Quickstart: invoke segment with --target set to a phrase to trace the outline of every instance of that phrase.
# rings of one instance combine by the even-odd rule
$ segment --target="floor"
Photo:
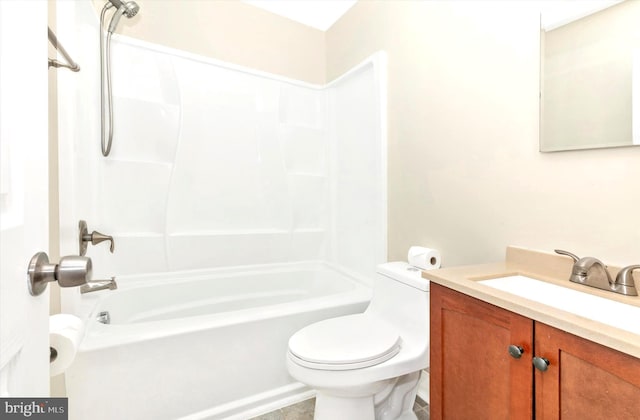
[[[315,398],[314,398],[281,409],[250,419],[251,420],[313,420],[313,416],[315,405]],[[429,420],[429,405],[418,396],[414,405],[414,412],[419,420]]]

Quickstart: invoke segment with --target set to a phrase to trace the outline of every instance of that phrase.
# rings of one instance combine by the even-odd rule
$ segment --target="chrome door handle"
[[[81,256],[68,256],[61,258],[59,264],[50,264],[47,253],[39,252],[34,255],[30,261],[28,268],[28,285],[31,296],[37,296],[43,293],[49,282],[56,281],[62,287],[73,287],[82,285],[87,283],[91,277],[92,273],[92,262],[90,258]]]

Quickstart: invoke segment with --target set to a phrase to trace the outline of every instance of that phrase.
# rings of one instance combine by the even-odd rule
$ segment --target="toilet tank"
[[[416,332],[424,333],[429,331],[429,281],[422,277],[422,271],[404,262],[391,262],[378,265],[373,287],[373,296],[370,304],[366,311],[384,318],[403,329],[410,329]]]
[[[423,278],[422,277],[422,270],[412,266],[405,262],[390,262],[378,265],[376,270],[378,277],[381,275],[402,283],[408,286],[424,291],[429,291],[429,281]],[[386,282],[385,278],[377,278],[376,281]]]

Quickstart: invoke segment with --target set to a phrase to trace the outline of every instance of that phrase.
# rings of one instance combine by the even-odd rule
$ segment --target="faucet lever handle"
[[[567,256],[571,257],[574,261],[574,262],[578,262],[580,258],[578,257],[574,254],[570,252],[562,250],[557,249],[553,250],[558,254]]]
[[[88,242],[90,241],[92,245],[96,245],[102,242],[106,241],[110,241],[110,252],[113,253],[114,251],[114,240],[112,236],[106,235],[96,231],[93,231],[92,233],[83,237],[83,240]]]
[[[616,277],[616,284],[622,285],[630,287],[635,287],[635,284],[633,278],[632,272],[637,269],[640,269],[640,265],[630,265],[620,270]]]
[[[114,240],[112,236],[105,235],[101,233],[94,230],[90,235],[88,232],[87,223],[83,220],[79,220],[79,255],[84,256],[87,250],[87,243],[94,245],[98,244],[104,241],[110,241],[110,252],[113,253],[114,251]]]

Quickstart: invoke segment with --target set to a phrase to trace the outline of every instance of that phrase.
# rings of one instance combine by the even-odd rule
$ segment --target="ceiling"
[[[242,0],[244,2],[298,22],[311,27],[324,31],[328,29],[354,5],[357,0]]]
[[[323,31],[327,30],[355,4],[358,0],[241,0],[246,3]],[[542,15],[542,28],[549,30],[621,2],[623,0],[538,0]]]
[[[564,0],[544,1],[540,0],[541,18],[541,27],[548,31],[564,25],[576,20],[612,6],[621,2],[623,0]]]

